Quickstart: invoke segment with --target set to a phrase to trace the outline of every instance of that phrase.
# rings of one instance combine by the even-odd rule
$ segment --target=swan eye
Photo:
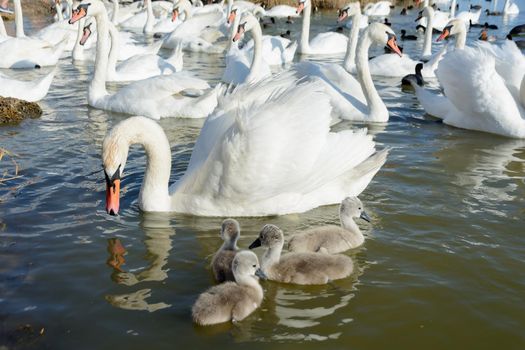
[[[252,265],[253,268],[256,268],[256,265]]]
[[[358,210],[362,210],[361,206],[360,208],[359,206]]]

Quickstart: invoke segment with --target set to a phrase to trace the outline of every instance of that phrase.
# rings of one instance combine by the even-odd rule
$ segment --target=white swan
[[[41,78],[33,81],[26,81],[10,78],[0,73],[0,96],[5,97],[12,97],[31,102],[35,102],[44,98],[47,94],[56,72],[56,68],[52,71]]]
[[[288,5],[277,5],[275,6],[274,6],[268,10],[266,10],[264,16],[267,17],[282,18],[286,18],[291,17],[289,18],[299,17],[299,14],[297,14],[296,8]]]
[[[388,45],[394,51],[401,55],[396,43],[395,35],[391,28],[381,23],[376,22],[369,25],[363,32],[358,44],[356,62],[358,81],[340,66],[335,64],[320,64],[304,61],[295,65],[293,69],[301,76],[317,76],[327,83],[327,92],[331,98],[331,103],[337,113],[344,119],[369,122],[387,122],[389,118],[388,110],[374,86],[369,69],[368,50],[373,43],[382,46]]]
[[[512,0],[506,0],[504,4],[503,13],[504,15],[508,15],[519,14],[520,10],[518,6],[513,2],[510,1]]]
[[[392,5],[390,1],[380,1],[376,3],[370,3],[365,6],[363,13],[368,16],[388,16],[390,13],[391,5]]]
[[[228,83],[238,84],[246,82],[253,83],[271,75],[271,71],[268,63],[263,60],[262,49],[262,31],[258,21],[252,13],[246,12],[242,17],[238,24],[236,34],[232,40],[236,42],[248,31],[252,31],[254,43],[251,56],[249,50],[240,50],[236,45],[232,45],[225,59],[226,63],[226,67],[221,80]]]
[[[159,75],[170,74],[181,71],[183,67],[183,53],[180,47],[174,49],[172,54],[169,58],[165,59],[155,54],[142,54],[133,56],[121,62],[117,66],[117,58],[119,51],[119,32],[113,24],[109,22],[109,31],[111,39],[111,49],[109,54],[107,70],[107,81],[135,81],[145,79]]]
[[[208,84],[204,81],[185,74],[178,73],[153,77],[145,80],[136,81],[122,88],[113,94],[109,94],[106,89],[106,79],[109,47],[108,36],[110,22],[105,8],[101,0],[90,0],[80,4],[74,13],[70,23],[75,22],[89,14],[94,17],[97,23],[97,45],[94,75],[88,90],[88,102],[90,106],[115,112],[144,115],[156,119],[163,117],[188,117],[197,118],[206,116],[212,111],[217,102],[216,93],[213,89],[197,98],[185,97],[177,94],[187,89],[202,90],[209,88]]]
[[[450,19],[453,15],[451,13],[445,12],[439,10],[435,10],[429,5],[429,1],[425,0],[423,3],[423,10],[426,8],[430,8],[432,11],[432,22],[431,27],[440,31],[442,31]],[[415,21],[426,28],[429,28],[428,23],[428,16],[419,16]],[[453,2],[451,6],[455,6],[455,0]]]
[[[296,12],[299,14],[304,11],[303,18],[300,41],[299,44],[298,53],[312,55],[327,55],[343,53],[346,51],[348,40],[345,36],[339,33],[331,32],[320,33],[310,41],[309,37],[310,35],[310,19],[312,8],[311,0],[299,0],[299,4]]]
[[[525,61],[519,50],[512,41],[506,41],[507,49],[516,52],[512,55],[518,62],[506,60],[496,64],[494,56],[486,51],[479,48],[466,47],[461,50],[455,50],[447,54],[440,64],[437,73],[440,83],[444,90],[445,96],[435,95],[412,83],[419,101],[428,113],[442,119],[445,124],[465,129],[476,130],[514,138],[525,138]],[[514,77],[520,84],[509,84],[509,80]]]
[[[216,11],[194,16],[191,14],[191,5],[188,0],[180,0],[177,4],[173,11],[173,20],[177,19],[179,13],[185,13],[185,20],[175,30],[165,37],[163,41],[162,47],[172,49],[182,44],[183,50],[188,51],[197,52],[220,53],[224,51],[224,46],[220,47],[201,37],[206,28],[211,27],[217,28],[223,20],[223,13]]]
[[[255,85],[243,85],[220,100],[219,108],[206,119],[194,147],[189,164],[182,178],[169,187],[171,160],[170,146],[163,130],[157,123],[142,117],[131,117],[116,125],[104,138],[102,155],[107,186],[106,209],[109,214],[118,214],[119,204],[120,180],[123,176],[129,149],[132,144],[143,144],[148,158],[146,172],[138,200],[140,208],[145,211],[170,211],[203,216],[261,216],[303,212],[318,206],[339,202],[346,196],[361,193],[386,160],[387,149],[375,154],[375,143],[365,130],[354,131],[346,130],[335,133],[330,131],[331,118],[329,101],[318,82],[289,83],[292,78],[285,75],[270,78]],[[289,89],[275,89],[279,86],[289,86]]]
[[[470,23],[476,24],[479,23],[479,19],[482,11],[481,12],[481,9],[471,12],[472,11],[463,11],[457,14],[456,19],[460,19],[461,20],[467,25]]]

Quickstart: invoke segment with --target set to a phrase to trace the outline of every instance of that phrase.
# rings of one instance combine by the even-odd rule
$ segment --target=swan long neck
[[[505,15],[508,11],[509,4],[509,0],[505,0],[504,6],[503,8],[503,12]]]
[[[15,23],[16,31],[16,37],[25,37],[23,21],[23,14],[22,9],[21,0],[14,0]]]
[[[364,241],[364,237],[360,229],[352,217],[348,215],[340,215],[341,227],[345,230],[350,232],[353,233],[353,237],[357,240],[353,244],[359,245],[363,243]]]
[[[388,110],[380,97],[374,85],[369,68],[368,57],[368,51],[371,45],[371,39],[368,31],[366,31],[364,36],[361,39],[358,45],[357,49],[356,66],[358,78],[369,108],[369,115],[370,121],[388,121]]]
[[[523,75],[523,79],[521,79],[520,94],[521,105],[525,108],[525,75]]]
[[[113,0],[113,11],[111,21],[113,24],[117,25],[119,21],[118,22],[119,14],[119,5],[118,0]]]
[[[456,7],[457,0],[456,2],[456,0],[452,0],[451,5],[450,13],[450,17],[451,19],[455,17]]]
[[[84,49],[82,45],[80,45],[80,41],[83,35],[83,29],[85,25],[86,20],[85,18],[81,18],[78,22],[77,38],[76,39],[72,54],[73,61],[81,59],[82,54]]]
[[[108,24],[109,29],[109,33],[111,40],[111,47],[108,59],[107,70],[107,74],[111,77],[116,75],[116,66],[118,58],[118,53],[120,45],[120,40],[119,33],[117,29],[113,23]]]
[[[427,57],[431,56],[432,52],[431,53],[432,44],[433,24],[433,20],[434,14],[432,9],[431,8],[427,8],[427,12],[428,11],[426,16],[427,20],[427,24],[425,34],[423,50],[422,57]]]
[[[97,40],[94,75],[90,84],[88,98],[91,102],[108,94],[105,86],[107,70],[109,46],[108,38],[109,32],[109,19],[106,10],[99,12],[94,16],[97,24]]]
[[[154,25],[155,19],[152,5],[151,0],[145,0],[146,4],[147,18],[147,20],[143,29],[143,32],[146,34],[152,33]]]
[[[59,3],[55,3],[55,8],[57,15],[57,21],[59,22],[64,20],[63,14],[62,11],[62,6],[60,2]]]
[[[309,44],[310,21],[311,11],[311,5],[309,4],[305,7],[303,11],[303,18],[299,50],[300,48],[300,53],[306,53],[308,52],[310,47]]]
[[[466,29],[464,25],[461,25],[460,29],[456,36],[456,39],[455,48],[461,50],[465,48],[467,34]]]
[[[0,18],[0,36],[5,36],[3,37],[7,36],[7,34],[5,26],[1,15]]]
[[[251,287],[253,289],[257,292],[257,302],[258,302],[262,301],[263,297],[263,290],[258,281],[255,277],[247,275],[240,275],[236,274],[234,275],[235,281],[238,285]]]
[[[257,75],[261,68],[262,62],[262,31],[260,26],[257,22],[251,30],[254,42],[254,48],[250,71],[246,79],[247,82],[251,82],[258,78]]]
[[[274,265],[278,263],[280,259],[281,254],[283,247],[284,242],[281,243],[281,244],[273,246],[267,249],[263,255],[261,261],[261,269],[266,272],[267,271]]]
[[[352,21],[352,25],[351,30],[349,36],[348,45],[343,64],[344,69],[350,74],[355,67],[355,58],[359,32],[361,19],[361,12],[359,8],[357,13],[353,15]]]

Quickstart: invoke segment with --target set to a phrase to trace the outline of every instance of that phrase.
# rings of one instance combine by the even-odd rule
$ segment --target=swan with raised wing
[[[340,202],[344,197],[361,193],[386,160],[387,150],[375,153],[375,143],[365,129],[330,132],[331,115],[329,101],[318,82],[297,81],[290,75],[269,78],[254,85],[245,84],[220,99],[218,109],[206,119],[192,152],[189,164],[183,176],[170,187],[171,155],[170,144],[162,128],[155,122],[143,117],[131,117],[117,124],[104,138],[102,156],[106,180],[106,211],[111,214],[118,214],[120,186],[130,146],[134,144],[143,144],[148,158],[146,171],[138,200],[139,208],[145,211],[170,211],[203,216],[261,216],[303,212],[319,206]],[[279,86],[289,87],[275,90]]]

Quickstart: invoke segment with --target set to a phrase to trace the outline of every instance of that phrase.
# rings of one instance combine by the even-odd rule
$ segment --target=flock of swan
[[[94,108],[132,115],[113,127],[103,140],[102,157],[106,183],[106,211],[114,216],[118,213],[121,182],[131,144],[143,144],[147,157],[147,167],[138,200],[140,209],[146,211],[170,211],[205,216],[265,216],[304,212],[322,205],[340,203],[341,228],[333,226],[314,228],[294,236],[288,242],[289,253],[281,254],[285,243],[283,231],[273,225],[265,225],[249,249],[264,247],[261,264],[254,253],[237,249],[240,226],[234,219],[225,219],[220,230],[223,244],[212,260],[212,271],[219,284],[200,295],[193,308],[194,321],[202,325],[242,320],[262,303],[263,293],[258,278],[297,284],[324,284],[350,275],[353,270],[352,259],[340,253],[363,245],[364,238],[353,218],[369,220],[358,197],[386,161],[388,149],[377,150],[373,137],[366,129],[332,131],[331,126],[341,119],[369,123],[388,123],[389,112],[374,84],[374,76],[396,77],[413,87],[418,100],[427,113],[452,126],[515,138],[525,138],[525,59],[515,42],[509,39],[497,44],[481,41],[467,45],[467,30],[479,22],[481,7],[456,14],[456,0],[452,0],[449,13],[432,7],[427,0],[411,11],[420,27],[425,29],[423,49],[418,58],[403,54],[392,27],[376,19],[390,14],[391,4],[387,1],[369,4],[362,11],[359,2],[351,2],[339,11],[338,21],[349,28],[349,36],[336,32],[323,32],[310,39],[311,0],[299,0],[296,8],[282,5],[266,10],[255,4],[242,0],[208,5],[192,4],[189,0],[136,2],[123,6],[116,0],[109,3],[99,0],[66,1],[66,12],[57,0],[57,21],[29,37],[24,34],[21,0],[14,0],[16,37],[8,36],[0,16],[0,68],[16,69],[55,66],[59,59],[94,62],[94,72],[88,88],[87,103]],[[166,134],[156,120],[167,117],[206,118],[184,175],[170,186],[171,150]],[[54,70],[34,81],[18,80],[0,73],[0,96],[39,101],[45,97],[58,70]],[[187,51],[224,56],[226,64],[221,83],[213,86],[184,69],[183,54]],[[283,18],[289,20],[302,15],[302,27],[298,42],[283,36],[263,35],[263,18]],[[297,54],[326,57],[345,54],[342,63],[293,62]],[[137,46],[128,30],[142,30],[145,36],[161,39],[148,46]],[[443,45],[439,51],[432,50],[434,30],[440,32],[437,42],[453,37],[454,44]],[[425,88],[426,79],[434,79],[443,92],[439,95]],[[520,10],[510,0],[506,0],[503,13],[508,15]],[[106,82],[124,82],[117,90],[107,91]],[[389,51],[371,58],[368,51],[375,47]],[[157,54],[161,48],[171,51],[167,59]],[[271,73],[276,66],[286,67],[279,73]],[[252,38],[240,46],[248,32]]]

